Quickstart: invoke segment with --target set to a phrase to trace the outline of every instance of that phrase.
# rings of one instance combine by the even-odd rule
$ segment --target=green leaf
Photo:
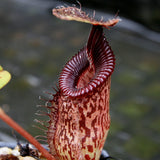
[[[8,71],[4,70],[3,69],[1,65],[0,67],[0,89],[4,87],[10,80],[11,79],[11,75]]]

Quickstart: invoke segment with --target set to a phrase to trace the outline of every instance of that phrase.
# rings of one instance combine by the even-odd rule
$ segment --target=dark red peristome
[[[99,86],[103,84],[107,78],[111,75],[114,69],[115,65],[115,59],[112,50],[103,34],[103,28],[100,26],[93,26],[90,34],[88,42],[86,47],[85,47],[76,54],[65,66],[61,73],[59,81],[60,91],[65,95],[72,97],[83,96],[81,95],[87,94],[95,89]],[[91,77],[89,79],[85,79],[85,83],[83,86],[82,76],[83,78],[87,71],[87,76]]]

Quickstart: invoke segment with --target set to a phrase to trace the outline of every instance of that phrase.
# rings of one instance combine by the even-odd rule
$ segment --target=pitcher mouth
[[[70,97],[74,97],[81,96],[90,92],[91,92],[104,83],[108,77],[112,76],[111,75],[114,70],[115,64],[115,58],[112,50],[103,34],[103,28],[100,26],[93,26],[91,31],[87,45],[87,46],[82,49],[73,57],[71,59],[65,66],[62,71],[60,75],[59,82],[60,91],[65,95]],[[84,75],[85,79],[83,77]]]

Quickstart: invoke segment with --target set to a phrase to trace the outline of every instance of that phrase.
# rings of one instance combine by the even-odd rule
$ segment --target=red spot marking
[[[86,153],[85,158],[87,160],[91,160],[90,156],[87,154]]]
[[[91,145],[87,145],[88,150],[89,152],[93,152],[93,146]]]

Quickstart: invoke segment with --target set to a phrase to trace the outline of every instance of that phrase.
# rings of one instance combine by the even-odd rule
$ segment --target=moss
[[[154,156],[159,153],[159,145],[152,140],[151,138],[144,135],[138,135],[134,137],[131,140],[127,141],[127,142],[124,147],[125,147],[126,151],[133,155],[143,159],[148,160],[153,159]]]
[[[131,117],[129,118],[133,118],[137,117],[136,118],[144,116],[145,114],[149,112],[150,108],[151,107],[145,104],[138,103],[133,101],[128,101],[128,102],[121,104],[118,109],[119,111],[127,116]]]
[[[43,73],[45,73],[45,75],[52,77],[57,76],[55,75],[59,75],[58,71],[59,71],[58,65],[54,63],[52,64],[53,63],[48,63],[43,67],[43,71],[42,69]]]
[[[153,98],[155,98],[159,100],[160,92],[160,82],[155,82],[151,83],[149,86],[148,85],[144,91],[144,94]]]
[[[30,68],[38,66],[40,64],[40,60],[37,58],[32,58],[34,57],[30,58],[24,61],[23,63],[25,66]]]
[[[16,91],[20,90],[21,92],[23,89],[23,93],[26,89],[27,90],[32,87],[30,85],[27,81],[27,80],[24,79],[26,78],[19,78],[21,79],[16,79],[16,82],[15,80],[10,83],[12,83],[12,87],[15,87],[12,89],[16,89]]]
[[[5,57],[9,58],[13,58],[17,56],[17,51],[13,49],[9,48],[8,48],[3,52],[5,53]]]
[[[138,65],[139,70],[143,71],[141,72],[152,73],[150,74],[158,72],[159,65],[159,61],[153,57],[148,57],[150,58],[145,58],[144,61],[140,61],[142,62],[138,64]]]
[[[160,117],[156,117],[150,124],[150,128],[155,131],[157,131],[160,135]]]
[[[114,136],[112,135],[123,129],[123,125],[120,123],[116,121],[112,120],[111,122],[110,129],[109,131],[112,136]]]
[[[138,83],[139,82],[139,78],[136,74],[130,73],[128,71],[126,72],[125,72],[119,75],[117,78],[118,83],[119,83],[126,86],[130,86]]]

